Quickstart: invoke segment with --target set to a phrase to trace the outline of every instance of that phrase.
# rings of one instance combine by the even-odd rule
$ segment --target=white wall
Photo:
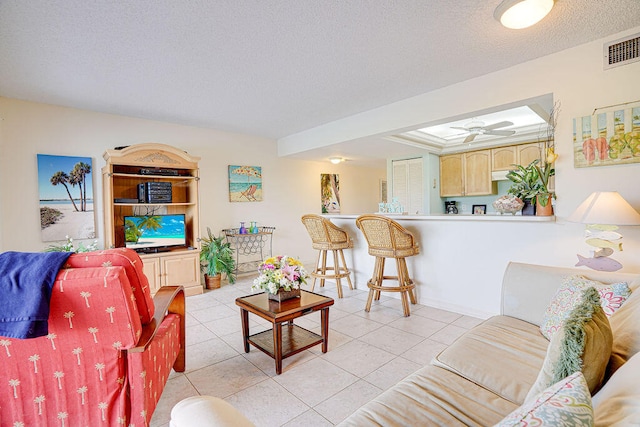
[[[146,142],[156,142],[176,146],[200,158],[201,226],[203,233],[208,225],[216,233],[225,228],[238,227],[240,221],[257,221],[259,225],[277,227],[272,240],[274,252],[298,256],[307,262],[315,260],[315,251],[311,250],[310,239],[300,221],[301,214],[320,213],[320,173],[338,173],[340,177],[342,213],[358,213],[377,209],[379,180],[385,176],[385,170],[349,167],[322,162],[310,162],[276,157],[276,141],[244,135],[112,115],[21,101],[0,97],[0,189],[1,200],[0,211],[0,250],[40,251],[51,243],[41,241],[37,179],[37,153],[93,157],[94,198],[98,223],[98,240],[102,243],[104,234],[101,169],[106,164],[102,156],[107,148]],[[264,192],[263,202],[254,203],[231,203],[228,199],[228,165],[256,165],[262,167]]]

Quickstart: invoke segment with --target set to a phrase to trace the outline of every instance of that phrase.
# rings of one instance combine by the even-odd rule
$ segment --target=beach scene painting
[[[229,165],[228,169],[229,185],[229,198],[230,202],[257,202],[262,201],[262,174],[260,166],[235,166]]]
[[[588,167],[635,163],[640,162],[640,103],[627,104],[624,108],[618,107],[611,108],[607,111],[596,110],[593,115],[573,118],[573,135],[574,167]]]
[[[339,180],[339,174],[321,174],[321,190],[322,212],[324,214],[339,214],[340,212]]]
[[[68,238],[77,239],[96,239],[96,229],[93,199],[93,177],[92,159],[87,157],[64,156],[37,154],[38,172],[39,202],[41,224],[41,232],[42,240],[46,242],[55,241],[64,241]]]

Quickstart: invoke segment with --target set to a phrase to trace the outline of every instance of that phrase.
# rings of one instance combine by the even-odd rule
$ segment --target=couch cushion
[[[517,405],[522,404],[528,391],[538,375],[547,351],[548,342],[540,333],[538,326],[521,320],[506,316],[494,316],[463,335],[434,359],[432,363],[458,374]]]
[[[582,291],[589,287],[593,287],[597,289],[600,295],[602,306],[606,315],[610,316],[620,308],[629,296],[631,292],[627,283],[623,282],[606,285],[598,281],[588,279],[579,275],[574,275],[563,278],[563,283],[551,300],[544,313],[543,321],[540,327],[542,333],[547,339],[551,339],[554,333],[562,327],[562,323],[568,316],[572,309],[578,305],[581,299]]]
[[[498,427],[531,426],[567,427],[576,426],[593,426],[594,420],[591,397],[586,381],[581,372],[577,372],[551,386],[517,409],[495,426]]]
[[[637,279],[629,284],[632,293],[625,303],[609,320],[614,338],[613,343],[612,354],[607,373],[607,378],[635,354],[640,352],[640,279]]]
[[[450,371],[434,366],[427,366],[412,374],[362,407],[339,425],[342,426],[366,426],[370,425],[393,426],[485,426],[494,424],[518,406],[473,383],[465,380]]]
[[[122,266],[125,270],[133,291],[141,322],[145,324],[150,322],[154,315],[154,305],[150,292],[148,280],[143,271],[143,265],[142,261],[137,253],[131,249],[121,248],[115,248],[101,251],[87,252],[74,254],[69,257],[65,266],[73,268],[100,267]]]
[[[604,378],[608,362],[610,358],[613,339],[610,326],[601,304],[598,291],[591,287],[583,291],[581,301],[571,312],[565,320],[562,328],[554,334],[549,346],[543,366],[535,383],[530,390],[525,400],[529,400],[549,386],[578,371],[582,371],[588,384],[590,392],[594,393],[598,389]]]
[[[595,422],[596,426],[621,426],[640,425],[640,354],[636,354],[623,365],[609,380],[596,395],[593,396],[593,405],[595,416]]]

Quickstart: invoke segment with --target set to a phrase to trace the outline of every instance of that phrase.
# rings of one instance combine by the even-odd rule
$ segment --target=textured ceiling
[[[533,28],[519,31],[504,29],[492,16],[500,0],[367,0],[144,0],[128,1],[44,0],[0,0],[0,96],[250,134],[276,139],[384,105],[632,28],[640,24],[640,2],[636,0],[558,0],[550,15]]]

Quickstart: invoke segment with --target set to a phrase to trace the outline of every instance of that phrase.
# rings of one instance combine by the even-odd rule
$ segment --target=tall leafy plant
[[[207,232],[208,236],[202,239],[202,243],[200,255],[201,268],[207,275],[212,277],[222,273],[226,275],[231,284],[235,283],[236,278],[235,273],[235,261],[230,243],[224,241],[224,236],[215,237],[207,226]]]

